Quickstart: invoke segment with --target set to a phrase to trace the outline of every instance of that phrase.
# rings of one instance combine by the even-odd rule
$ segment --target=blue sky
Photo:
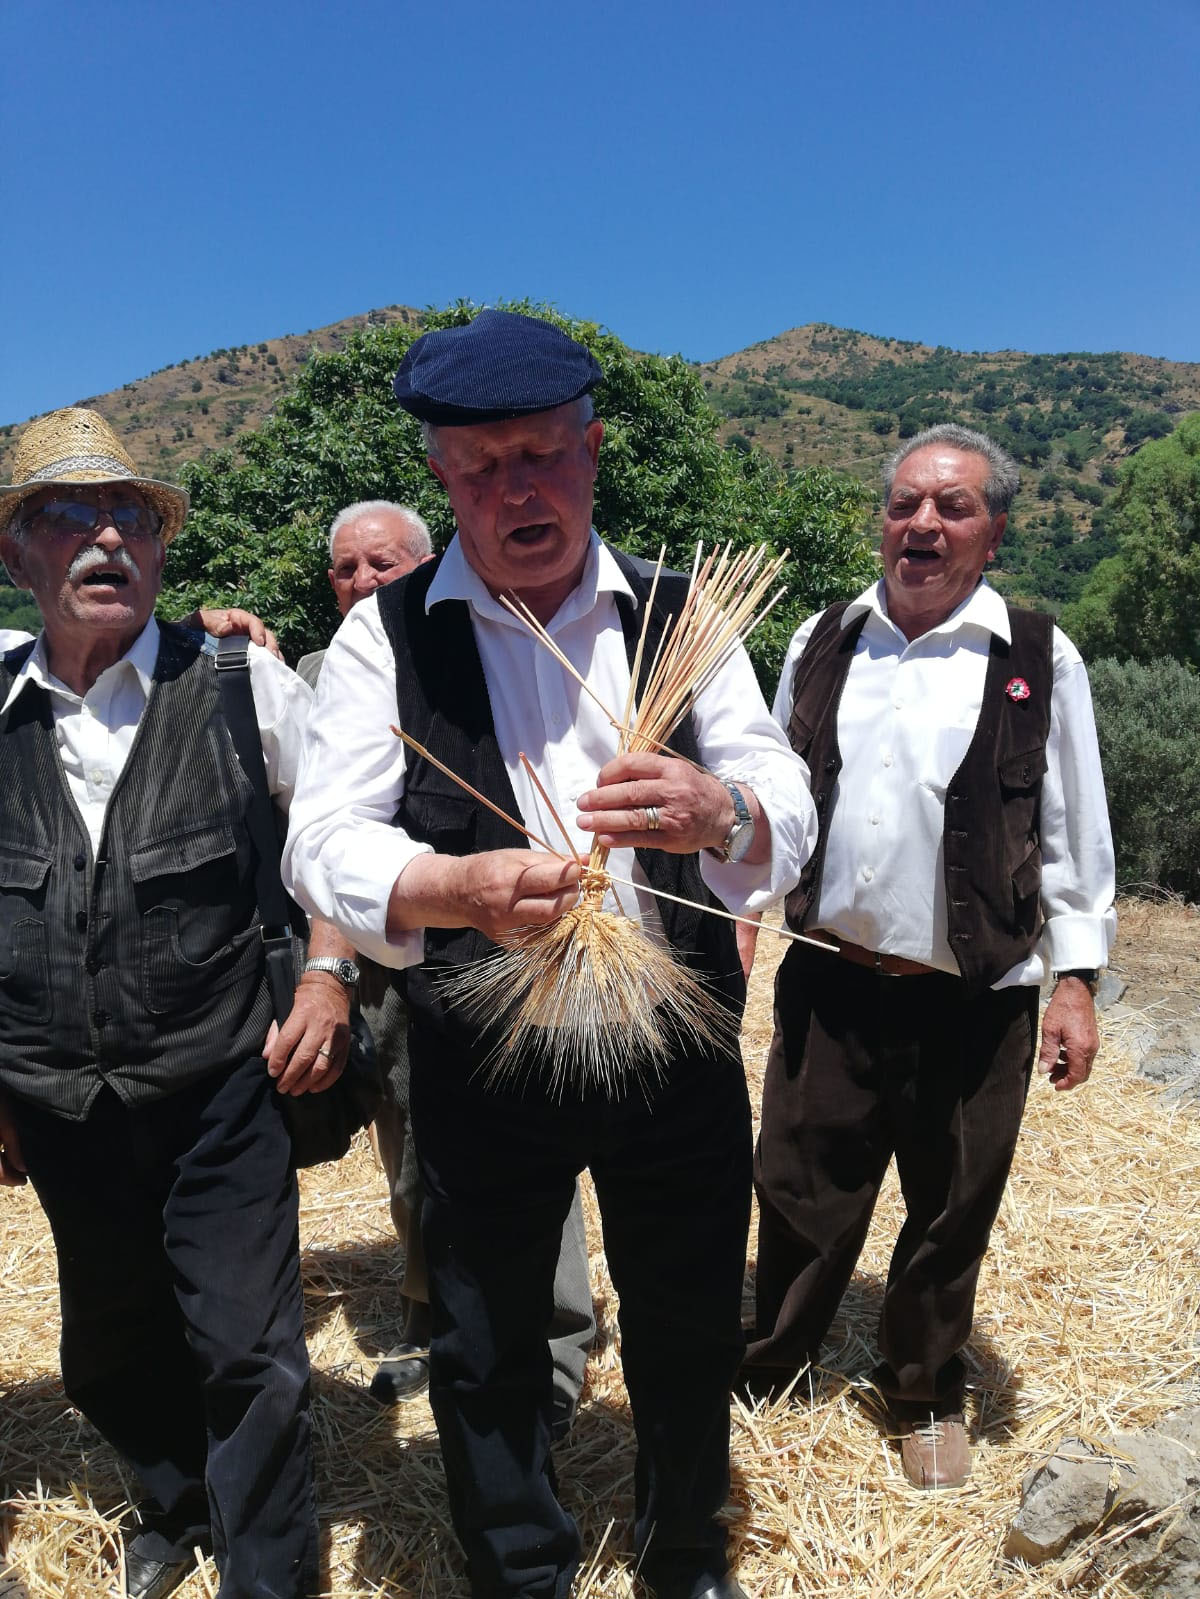
[[[1011,0],[1003,5],[847,0],[838,5],[612,0],[605,6],[467,0],[258,2],[3,0],[6,76],[0,100],[0,194],[6,226],[0,258],[0,421],[17,421],[215,348],[308,329],[384,304],[530,296],[606,324],[634,346],[708,359],[814,319],[964,349],[1124,349],[1200,362],[1200,0]]]

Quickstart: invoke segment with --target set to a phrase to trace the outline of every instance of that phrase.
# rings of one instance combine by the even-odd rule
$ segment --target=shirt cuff
[[[770,826],[770,855],[766,862],[755,865],[724,863],[705,849],[698,853],[703,881],[729,911],[739,915],[754,915],[792,891],[799,879],[801,869],[815,846],[817,829],[815,809],[805,785],[803,805],[797,805],[794,794],[776,800],[770,781],[746,779],[735,775],[721,781],[733,781],[753,791]]]
[[[1101,969],[1107,966],[1116,926],[1115,911],[1111,910],[1100,916],[1078,913],[1068,913],[1055,916],[1045,923],[1042,935],[1042,944],[1047,966],[1052,971]]]

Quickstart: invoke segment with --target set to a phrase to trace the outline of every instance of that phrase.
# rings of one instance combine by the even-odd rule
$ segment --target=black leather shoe
[[[426,1392],[429,1381],[428,1347],[404,1342],[391,1350],[379,1364],[370,1385],[369,1392],[381,1404],[390,1405],[411,1400]]]
[[[727,1574],[702,1591],[695,1599],[748,1599],[747,1595],[733,1576]],[[690,1589],[686,1587],[679,1588],[659,1586],[649,1588],[655,1599],[689,1599]]]
[[[173,1561],[159,1560],[139,1555],[135,1550],[127,1549],[125,1562],[126,1576],[125,1593],[132,1599],[162,1599],[177,1589],[188,1576],[194,1565],[193,1560]]]

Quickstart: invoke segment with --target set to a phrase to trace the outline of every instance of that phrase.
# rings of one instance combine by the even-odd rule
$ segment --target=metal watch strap
[[[317,972],[329,974],[341,982],[349,989],[358,987],[360,973],[356,964],[345,957],[318,956],[309,958],[305,963],[304,972]]]
[[[735,811],[735,820],[722,845],[714,852],[721,860],[728,862],[730,858],[729,851],[735,837],[747,824],[753,825],[753,820],[749,809],[739,787],[735,783],[722,781],[722,785],[729,794]]]

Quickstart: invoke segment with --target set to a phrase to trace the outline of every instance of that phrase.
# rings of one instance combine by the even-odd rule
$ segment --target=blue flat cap
[[[430,331],[413,342],[403,358],[393,383],[394,395],[403,408],[422,421],[438,426],[464,426],[513,418],[554,408],[589,393],[604,375],[592,352],[545,320],[487,308],[466,325]]]

